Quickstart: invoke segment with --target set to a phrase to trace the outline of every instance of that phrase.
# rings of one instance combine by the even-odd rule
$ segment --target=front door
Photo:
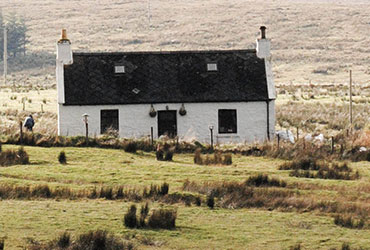
[[[171,111],[173,110],[169,111],[158,111],[158,136],[165,135],[169,136],[171,138],[175,137],[177,134],[177,126],[176,111]]]

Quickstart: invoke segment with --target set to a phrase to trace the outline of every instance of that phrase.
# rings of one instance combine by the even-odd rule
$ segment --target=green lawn
[[[177,230],[138,230],[126,229],[122,223],[123,216],[131,202],[86,199],[70,200],[40,199],[36,200],[0,200],[0,237],[6,237],[6,249],[22,249],[28,237],[40,240],[48,240],[67,230],[74,235],[94,229],[105,229],[122,237],[128,233],[137,235],[136,237],[149,236],[160,242],[163,249],[286,249],[301,242],[303,249],[328,249],[341,246],[342,242],[348,242],[354,247],[370,248],[370,229],[361,230],[344,228],[334,225],[332,218],[328,215],[317,212],[298,213],[260,210],[254,209],[220,209],[211,210],[204,206],[200,207],[177,204],[171,205],[178,210]],[[52,148],[24,147],[30,156],[31,164],[6,167],[0,167],[0,184],[32,185],[45,184],[55,187],[68,187],[76,189],[83,189],[103,185],[113,186],[120,185],[127,185],[139,188],[152,184],[160,184],[165,181],[170,184],[170,192],[181,191],[182,184],[187,179],[198,182],[229,181],[242,181],[255,173],[265,173],[287,181],[289,188],[296,189],[305,194],[325,200],[329,199],[341,202],[370,203],[370,166],[368,162],[351,163],[351,167],[360,171],[361,179],[352,181],[309,179],[289,177],[289,171],[278,171],[277,166],[283,161],[259,157],[249,157],[233,155],[233,166],[204,166],[194,165],[191,154],[175,154],[173,162],[157,162],[153,153],[128,154],[121,150],[90,148]],[[58,164],[57,156],[62,149],[66,152],[68,165]],[[150,207],[169,206],[166,204],[152,203]],[[3,145],[3,150],[18,147],[10,145]],[[140,244],[139,249],[152,248]]]

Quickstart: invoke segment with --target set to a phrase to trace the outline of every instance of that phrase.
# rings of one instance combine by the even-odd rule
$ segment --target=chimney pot
[[[266,39],[266,27],[265,26],[261,26],[260,28],[261,32],[261,39]]]
[[[70,41],[67,37],[67,33],[66,29],[62,29],[62,36],[60,40],[59,39],[58,43],[62,43],[66,42],[70,43]]]
[[[67,33],[66,29],[62,29],[62,40],[66,40],[67,38]]]

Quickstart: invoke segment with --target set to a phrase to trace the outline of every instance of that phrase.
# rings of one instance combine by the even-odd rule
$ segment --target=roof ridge
[[[74,55],[110,55],[131,54],[183,54],[190,53],[188,54],[195,53],[201,53],[199,54],[206,53],[238,53],[242,52],[247,53],[256,53],[256,49],[234,49],[232,50],[182,50],[162,51],[125,51],[105,52],[85,52],[81,51],[73,52]]]

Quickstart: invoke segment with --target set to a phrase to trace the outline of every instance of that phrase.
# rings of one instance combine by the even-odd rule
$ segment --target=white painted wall
[[[220,143],[238,143],[259,141],[263,141],[267,139],[267,106],[266,102],[238,102],[234,103],[185,103],[186,115],[182,117],[177,111],[177,133],[181,140],[188,140],[195,139],[204,142],[210,143],[210,136],[209,125],[214,125],[214,141]],[[154,138],[158,138],[157,115],[154,119],[149,116],[150,104],[116,105],[80,106],[66,106],[59,104],[58,131],[59,135],[72,136],[85,134],[85,127],[81,115],[85,113],[89,114],[89,132],[90,136],[100,135],[100,110],[105,109],[119,109],[119,131],[120,137],[133,138],[148,137],[152,126],[154,130]],[[237,109],[237,134],[218,134],[218,109]],[[171,110],[179,111],[181,104],[167,103],[169,104],[154,104],[155,111],[166,110],[166,106]],[[270,101],[270,136],[274,136],[274,126],[275,122],[274,107],[274,101]]]

